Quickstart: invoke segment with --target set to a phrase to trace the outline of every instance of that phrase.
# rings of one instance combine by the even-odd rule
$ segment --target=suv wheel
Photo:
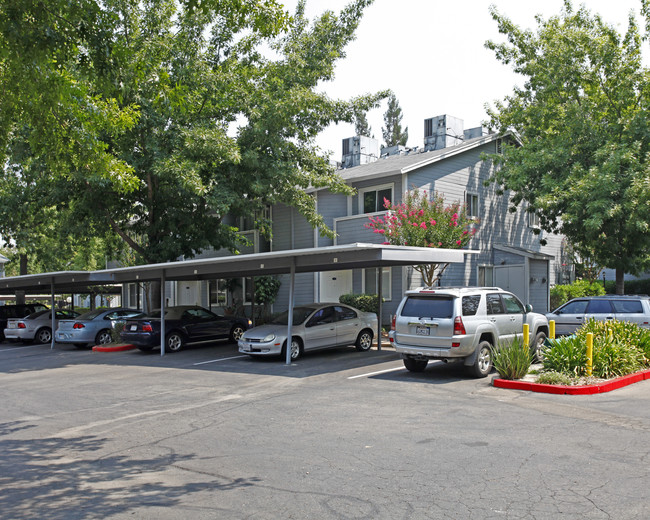
[[[492,371],[492,345],[487,341],[483,341],[478,344],[476,359],[473,365],[469,367],[472,375],[478,378],[486,377]]]
[[[428,360],[424,359],[415,359],[407,357],[403,359],[404,366],[411,372],[420,372],[424,371],[428,364]]]
[[[542,362],[544,358],[544,352],[546,348],[545,346],[546,336],[545,332],[541,332],[536,335],[533,345],[531,345],[531,353],[533,354],[534,358],[537,362]]]

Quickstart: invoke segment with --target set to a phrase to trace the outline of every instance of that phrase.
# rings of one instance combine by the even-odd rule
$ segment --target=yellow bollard
[[[556,326],[555,320],[549,320],[549,338],[551,339],[555,339],[555,324]]]
[[[587,333],[587,364],[586,368],[587,376],[591,376],[593,367],[593,333]]]
[[[529,328],[529,324],[525,323],[524,325],[523,323],[523,345],[527,347],[530,343]]]
[[[612,328],[608,328],[608,336],[611,341],[613,338],[613,330]]]

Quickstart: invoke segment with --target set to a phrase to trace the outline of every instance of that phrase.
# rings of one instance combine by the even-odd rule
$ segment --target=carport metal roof
[[[51,291],[53,301],[55,292],[74,292],[96,285],[105,285],[147,281],[186,280],[201,280],[221,278],[258,276],[290,273],[288,338],[291,337],[291,329],[295,274],[300,273],[363,268],[445,263],[463,263],[466,254],[478,254],[476,250],[428,248],[355,243],[345,245],[277,251],[271,252],[179,261],[103,270],[91,272],[81,271],[69,271],[0,278],[0,294],[9,294],[19,290],[41,293],[49,287]],[[378,338],[380,346],[381,316],[381,300],[380,296]],[[161,308],[165,307],[164,291],[161,291]],[[164,355],[164,342],[161,334],[161,355]],[[378,277],[379,284],[378,293],[382,293],[381,283],[382,277]],[[164,330],[164,311],[162,317],[161,330]],[[289,363],[290,349],[287,349],[287,363]]]

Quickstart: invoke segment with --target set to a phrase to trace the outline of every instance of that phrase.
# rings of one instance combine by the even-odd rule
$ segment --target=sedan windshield
[[[317,308],[311,307],[297,307],[293,309],[293,318],[292,325],[298,325],[303,323]],[[288,311],[285,311],[272,320],[272,324],[284,325],[288,325]]]

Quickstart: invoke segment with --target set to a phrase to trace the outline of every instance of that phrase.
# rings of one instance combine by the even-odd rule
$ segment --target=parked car
[[[7,326],[4,330],[4,334],[7,339],[27,342],[50,343],[52,338],[52,318],[50,309],[46,309],[33,313],[26,317],[22,318],[9,318],[7,321]],[[68,310],[55,310],[55,328],[59,320],[73,318],[79,315],[79,312]]]
[[[461,360],[475,377],[486,377],[492,369],[492,350],[499,344],[511,342],[517,338],[524,340],[536,357],[541,358],[543,345],[548,333],[548,321],[544,315],[532,312],[531,305],[524,306],[515,295],[496,287],[465,287],[461,288],[424,288],[408,291],[398,307],[389,337],[397,352],[402,356],[405,367],[411,372],[419,372],[425,369],[429,360]],[[529,338],[523,338],[523,323],[529,324]]]
[[[249,319],[240,317],[221,315],[199,306],[174,306],[165,309],[165,349],[171,352],[176,352],[182,349],[185,345],[225,340],[236,342],[252,323]],[[160,309],[151,313],[127,320],[120,337],[123,341],[137,346],[140,350],[147,351],[160,346],[161,318]]]
[[[314,303],[293,308],[291,360],[298,359],[303,352],[325,348],[355,345],[358,351],[366,351],[371,349],[374,331],[377,330],[377,314],[365,312],[346,305],[334,303]],[[255,327],[245,332],[238,342],[239,351],[253,356],[286,356],[288,310],[274,319],[271,323]]]
[[[136,309],[122,308],[106,308],[100,309],[92,310],[78,316],[74,319],[60,320],[55,333],[55,338],[56,342],[66,344],[73,344],[79,348],[86,347],[88,344],[99,345],[110,343],[112,339],[111,331],[117,323],[124,323],[126,319],[141,315],[142,311]]]
[[[596,320],[617,320],[633,322],[642,327],[650,328],[650,297],[637,295],[608,295],[604,296],[583,297],[573,299],[546,315],[549,320],[554,320],[556,324],[556,335],[571,335],[587,321],[592,318]]]
[[[29,303],[27,304],[5,305],[0,307],[0,341],[5,340],[4,330],[7,326],[8,318],[22,318],[38,311],[48,309],[45,305],[37,303]]]

